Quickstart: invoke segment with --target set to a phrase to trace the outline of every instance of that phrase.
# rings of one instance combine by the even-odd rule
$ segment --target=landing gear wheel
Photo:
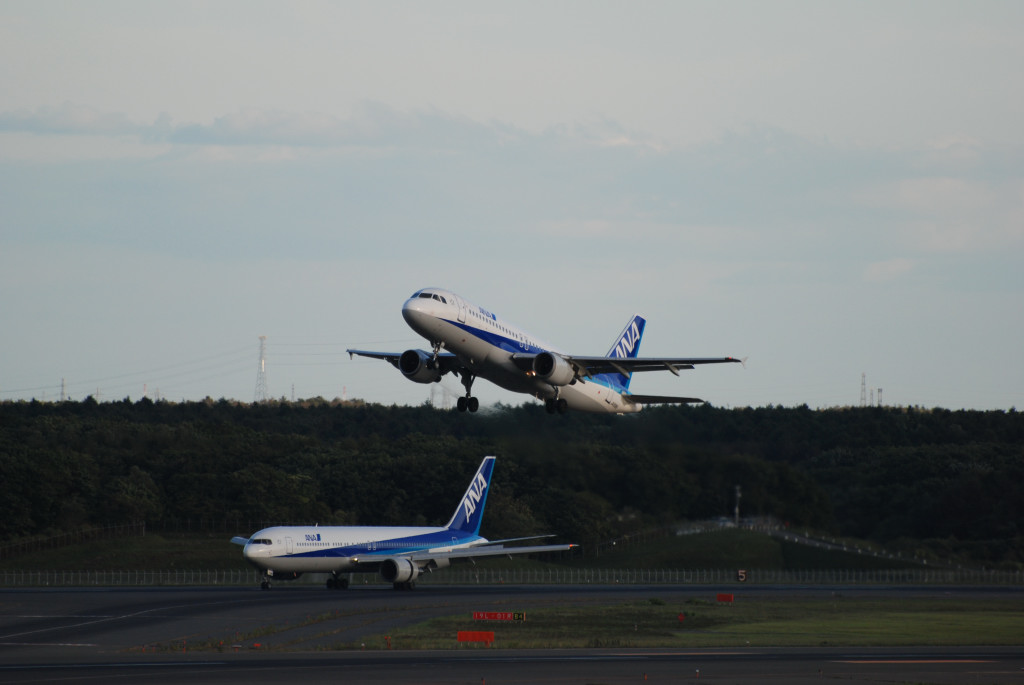
[[[461,373],[461,381],[466,390],[466,395],[457,399],[457,407],[458,411],[463,412],[468,411],[472,413],[477,411],[479,407],[479,400],[471,395],[472,386],[476,375],[464,369]]]
[[[397,582],[393,583],[393,589],[398,590],[411,591],[415,589],[416,583],[413,581],[409,581],[407,582]]]
[[[568,402],[564,399],[545,399],[545,406],[547,413],[552,414],[558,413],[564,415],[568,410]]]
[[[268,590],[271,588],[271,584],[269,581],[265,580],[261,582],[261,589],[264,590]]]

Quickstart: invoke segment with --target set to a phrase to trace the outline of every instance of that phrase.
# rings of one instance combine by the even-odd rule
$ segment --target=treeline
[[[533,403],[470,415],[421,407],[390,407],[318,400],[247,405],[222,400],[180,404],[145,400],[97,403],[90,398],[80,403],[0,402],[0,541],[83,526],[143,520],[153,527],[189,519],[366,524],[440,524],[446,520],[483,455],[499,456],[482,533],[497,538],[552,532],[584,545],[645,526],[732,515],[736,484],[742,488],[742,516],[769,516],[792,525],[885,542],[903,538],[942,540],[949,552],[992,562],[1024,562],[1024,509],[1019,492],[1024,478],[1024,417],[1020,413],[874,408],[815,411],[805,408],[718,409],[709,406],[652,408],[633,417],[573,413],[555,418]]]

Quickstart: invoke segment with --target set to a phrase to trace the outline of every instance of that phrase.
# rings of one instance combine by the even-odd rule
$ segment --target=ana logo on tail
[[[633,319],[623,332],[619,340],[614,347],[609,357],[626,358],[635,356],[642,335],[643,329],[644,319],[637,317]]]
[[[488,483],[482,472],[478,472],[475,479],[470,485],[463,500],[462,505],[464,515],[467,520],[473,515],[488,485]]]

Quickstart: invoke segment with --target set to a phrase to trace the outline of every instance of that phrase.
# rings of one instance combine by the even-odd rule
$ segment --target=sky
[[[857,406],[864,378],[869,400],[895,406],[989,409],[1024,408],[1024,87],[1024,4],[1015,1],[709,2],[176,2],[0,0],[0,400],[81,398],[255,399],[260,342],[266,335],[266,384],[273,398],[340,397],[392,404],[443,403],[462,391],[454,378],[435,386],[410,383],[386,362],[347,358],[346,347],[391,351],[427,346],[400,317],[403,300],[423,286],[447,287],[574,355],[604,354],[632,313],[647,316],[643,356],[736,356],[748,363],[635,377],[634,393],[699,396],[718,406]],[[473,388],[484,406],[535,401],[480,381]]]

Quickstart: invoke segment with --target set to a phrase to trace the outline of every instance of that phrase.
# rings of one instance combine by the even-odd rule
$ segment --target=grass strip
[[[843,599],[827,600],[773,599],[738,599],[732,604],[692,600],[673,606],[657,599],[613,605],[541,608],[527,612],[526,621],[476,621],[466,614],[430,620],[392,632],[390,643],[394,649],[427,649],[482,648],[455,642],[458,630],[494,630],[496,648],[551,648],[626,647],[649,648],[811,646],[987,646],[1024,644],[1024,601],[912,599],[884,600]],[[384,636],[367,637],[366,645],[384,645]],[[338,644],[337,649],[350,649],[355,645]]]

